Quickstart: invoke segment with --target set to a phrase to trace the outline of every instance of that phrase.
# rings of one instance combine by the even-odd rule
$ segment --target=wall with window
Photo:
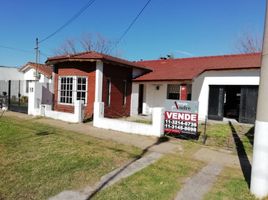
[[[91,117],[93,113],[93,108],[95,89],[95,76],[96,62],[68,62],[55,65],[54,70],[55,74],[54,97],[54,110],[65,112],[69,112],[74,113],[74,100],[83,100],[85,104],[85,117]]]
[[[128,116],[130,115],[131,86],[132,88],[132,69],[130,68],[122,67],[117,65],[117,66],[110,64],[104,63],[103,76],[103,94],[102,96],[104,104],[104,116],[107,117],[112,117],[110,118]]]
[[[152,113],[152,108],[157,107],[164,107],[164,103],[166,99],[183,100],[191,100],[191,95],[192,87],[191,82],[166,82],[156,81],[154,82],[138,82],[134,83],[134,87],[139,84],[144,84],[144,92],[143,103],[142,114],[143,114],[147,115]],[[137,108],[138,110],[138,95],[131,95],[137,100],[133,99],[132,98],[131,113],[134,115],[138,113]]]

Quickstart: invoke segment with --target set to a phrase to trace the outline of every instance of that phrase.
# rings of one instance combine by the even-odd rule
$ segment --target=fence
[[[17,112],[27,113],[28,111],[28,82],[24,80],[10,80],[6,81],[4,80],[0,80],[0,107],[7,107],[9,110]]]

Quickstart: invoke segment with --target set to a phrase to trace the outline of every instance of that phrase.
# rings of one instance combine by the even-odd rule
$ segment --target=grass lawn
[[[140,200],[140,199],[147,200],[155,199],[162,200],[169,200],[174,198],[182,186],[185,179],[198,171],[203,165],[202,163],[177,155],[166,155],[155,163],[131,176],[108,188],[98,193],[93,199],[118,199],[131,200],[135,199]]]
[[[206,145],[211,146],[220,147],[226,149],[231,150],[235,152],[236,150],[236,144],[235,144],[232,132],[235,131],[239,137],[243,145],[243,147],[248,155],[252,155],[253,143],[253,134],[254,130],[255,129],[250,126],[246,125],[233,125],[234,130],[232,130],[232,128],[229,124],[223,123],[215,123],[211,122],[207,124],[206,132],[207,136]],[[204,132],[204,126],[203,124],[199,126],[200,135],[199,142],[200,144],[202,141],[202,136]]]
[[[93,184],[103,175],[120,166],[128,160],[137,156],[142,152],[139,149],[115,143],[111,141],[104,141],[80,134],[37,123],[33,120],[28,120],[11,117],[4,117],[0,119],[0,199],[45,199],[67,189],[79,189],[89,184]]]
[[[226,199],[239,200],[255,200],[255,198],[251,195],[247,184],[241,172],[241,170],[236,169],[226,168],[226,169],[222,171],[216,183],[210,192],[206,195],[205,200],[222,200]]]

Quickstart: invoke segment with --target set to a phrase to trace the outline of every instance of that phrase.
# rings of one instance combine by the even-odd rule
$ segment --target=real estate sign
[[[171,100],[166,100],[165,103],[165,118],[164,127],[165,133],[176,133],[197,134],[198,132],[198,102],[196,101],[191,101]]]

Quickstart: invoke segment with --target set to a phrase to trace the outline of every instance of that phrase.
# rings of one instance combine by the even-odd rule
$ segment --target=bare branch
[[[68,39],[61,45],[62,46],[58,48],[55,53],[58,55],[65,54],[74,54],[78,53],[77,49],[76,48],[76,41],[73,39]]]
[[[111,51],[112,45],[112,44],[111,40],[109,40],[103,37],[102,35],[98,34],[97,33],[96,40],[94,47],[94,50],[101,53],[105,53],[107,54]]]
[[[260,52],[262,49],[262,39],[257,34],[253,34],[249,32],[244,32],[246,33],[241,34],[238,39],[235,46],[237,51],[241,53],[253,53]]]
[[[97,34],[94,38],[90,35],[92,34],[87,34],[83,36],[82,36],[80,40],[78,40],[80,45],[80,46],[77,45],[76,40],[72,39],[66,39],[62,46],[55,51],[55,54],[59,55],[64,54],[73,54],[84,51],[95,51],[101,53],[109,54],[111,52],[113,43],[111,40],[107,39],[100,34]]]
[[[84,51],[91,51],[93,48],[93,43],[91,34],[87,34],[83,36],[82,37],[80,41],[80,43]]]

